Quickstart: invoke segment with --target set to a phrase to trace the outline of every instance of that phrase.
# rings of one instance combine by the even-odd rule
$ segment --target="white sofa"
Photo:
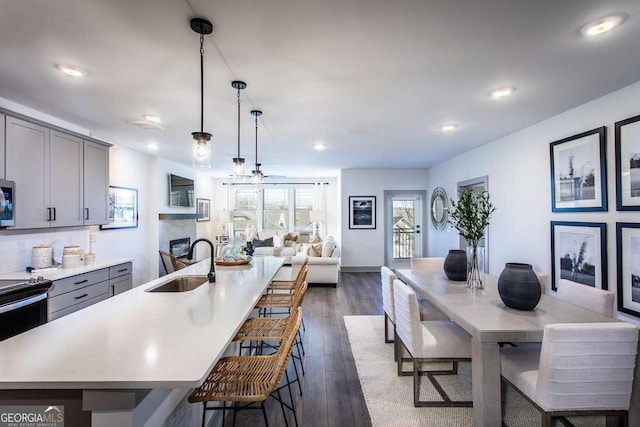
[[[324,256],[315,256],[310,247],[311,245],[306,244],[302,245],[301,252],[291,258],[292,272],[293,277],[295,277],[306,259],[308,260],[307,284],[311,285],[316,284],[331,285],[335,288],[339,280],[340,264],[340,249],[334,241],[335,246],[331,252],[324,251]]]
[[[303,238],[297,233],[287,233],[280,235],[267,232],[260,232],[259,235],[262,240],[272,238],[276,244],[273,246],[259,246],[254,248],[254,256],[280,256],[285,257],[285,264],[291,264],[291,257],[295,256],[302,248],[302,245],[299,241]],[[290,239],[285,240],[286,236],[294,237],[295,241]],[[278,242],[276,241],[282,238],[282,242]]]

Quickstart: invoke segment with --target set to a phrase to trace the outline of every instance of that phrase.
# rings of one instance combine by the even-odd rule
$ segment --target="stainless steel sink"
[[[169,280],[156,286],[153,288],[146,290],[146,292],[185,292],[190,291],[208,282],[207,275],[190,275],[188,276],[183,276]]]

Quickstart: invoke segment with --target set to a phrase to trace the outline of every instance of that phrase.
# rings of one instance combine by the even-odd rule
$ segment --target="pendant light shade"
[[[264,176],[260,170],[261,163],[258,163],[258,117],[262,115],[262,111],[258,110],[252,110],[251,113],[255,118],[255,168],[252,172],[252,181],[256,186],[260,185],[263,181]]]
[[[244,179],[244,169],[245,159],[240,156],[240,91],[247,87],[246,83],[242,81],[233,81],[231,85],[233,88],[237,89],[237,105],[238,125],[237,134],[238,138],[237,143],[237,157],[233,158],[234,168],[234,175],[236,178],[240,178]]]
[[[200,35],[200,126],[200,131],[192,132],[192,136],[194,140],[192,147],[193,168],[211,168],[211,140],[212,134],[203,131],[204,103],[203,99],[204,95],[204,36],[213,33],[213,27],[210,21],[202,18],[193,18],[190,22],[191,29]]]

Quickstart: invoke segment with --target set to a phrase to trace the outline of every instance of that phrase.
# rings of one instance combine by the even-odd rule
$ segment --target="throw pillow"
[[[311,240],[310,239],[310,243],[318,243],[322,242],[322,239],[318,236],[317,236]]]
[[[321,257],[322,255],[322,244],[320,243],[315,243],[317,244],[312,244],[309,246],[308,255],[311,257]]]
[[[297,244],[299,235],[297,234],[292,233],[288,233],[288,234],[284,236],[284,246],[287,247],[292,247],[296,245]]]
[[[273,238],[270,238],[262,240],[255,239],[252,241],[253,247],[266,247],[273,246]]]
[[[282,236],[274,235],[273,238],[273,244],[274,248],[278,248],[283,247],[283,240]]]
[[[336,246],[332,240],[326,240],[322,243],[321,256],[324,257],[331,257],[332,253]]]

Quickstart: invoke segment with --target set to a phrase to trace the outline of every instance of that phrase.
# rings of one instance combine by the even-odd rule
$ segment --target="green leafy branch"
[[[483,238],[485,230],[489,223],[491,216],[496,209],[490,201],[488,192],[484,191],[474,195],[470,189],[466,189],[459,192],[459,202],[451,201],[452,208],[449,212],[449,218],[448,222],[459,231],[460,235],[467,240],[470,245],[477,246],[478,242]]]

